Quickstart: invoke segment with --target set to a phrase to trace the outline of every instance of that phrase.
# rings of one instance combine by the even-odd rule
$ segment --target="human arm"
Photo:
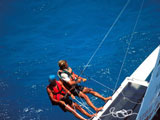
[[[54,99],[52,91],[48,88],[47,87],[47,92],[52,101],[56,103],[59,103],[66,106],[65,102],[60,100],[59,101],[55,99]]]
[[[83,78],[72,72],[72,68],[68,67],[68,68],[64,70],[68,71],[66,72],[73,73],[76,78],[79,79],[80,79],[84,82],[88,79],[84,78]],[[78,84],[80,82],[79,80]]]
[[[62,73],[61,76],[63,81],[67,82],[70,86],[71,84],[71,86],[81,82],[81,79],[76,80],[78,81],[72,80],[71,79],[66,73]]]
[[[81,79],[76,80],[78,81],[71,81],[71,80],[68,82],[71,86],[77,84],[81,82]]]
[[[60,83],[62,87],[66,92],[67,93],[73,98],[71,99],[75,99],[75,96],[65,87],[61,81],[58,82]]]
[[[47,87],[47,92],[52,101],[58,103],[59,101],[54,98],[53,95],[52,91]]]

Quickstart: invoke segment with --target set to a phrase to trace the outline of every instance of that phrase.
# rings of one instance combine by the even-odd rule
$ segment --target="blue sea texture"
[[[63,112],[59,107],[51,105],[46,91],[46,87],[48,84],[48,76],[51,74],[56,74],[59,68],[57,62],[62,59],[67,60],[69,65],[73,69],[75,73],[80,74],[90,58],[115,20],[128,0],[44,0],[1,0],[0,3],[0,120],[75,120],[74,115],[68,112]],[[130,76],[133,72],[140,64],[160,43],[160,0],[144,0],[144,4],[134,33],[132,33],[142,1],[143,0],[130,0],[130,2],[109,34],[93,58],[82,76],[88,76],[96,80],[110,88],[114,89],[116,82],[128,45],[130,44],[129,50],[123,67],[117,87],[121,84],[125,77]],[[103,87],[95,82],[88,79],[83,85],[92,88],[101,94],[107,97],[112,95],[112,91]],[[105,103],[101,100],[89,95],[92,102],[98,107],[103,106]],[[131,44],[129,41],[132,34],[134,35]]]

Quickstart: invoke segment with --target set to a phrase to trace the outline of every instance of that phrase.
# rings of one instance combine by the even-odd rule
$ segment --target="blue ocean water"
[[[56,74],[58,67],[57,62],[61,59],[66,59],[76,74],[79,74],[97,47],[123,7],[127,0],[84,0],[86,1],[78,0],[16,0],[12,1],[8,0],[1,0],[0,3],[0,79],[0,120],[66,120],[76,119],[70,112],[64,113],[59,107],[51,105],[46,92],[46,87],[48,84],[48,74]],[[142,0],[131,0],[128,6],[111,32],[83,74],[91,77],[113,89],[115,85],[131,35]],[[120,85],[124,78],[130,75],[138,66],[160,43],[160,4],[159,0],[145,0],[142,12],[139,19],[123,69],[118,85]],[[88,80],[84,85],[88,87],[91,87],[103,95],[108,97],[113,93],[92,81]],[[93,103],[98,107],[103,106],[104,102],[91,96],[90,97]]]

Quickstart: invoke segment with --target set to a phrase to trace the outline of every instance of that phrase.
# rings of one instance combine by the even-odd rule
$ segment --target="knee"
[[[79,109],[81,107],[76,103],[74,104],[75,108]]]
[[[88,97],[86,94],[82,93],[82,97],[85,99],[89,98]]]
[[[86,88],[85,91],[86,93],[90,93],[94,92],[92,88]]]
[[[79,105],[77,103],[73,103],[73,106],[76,107]]]
[[[89,93],[93,94],[97,93],[95,91],[91,90],[90,89]]]

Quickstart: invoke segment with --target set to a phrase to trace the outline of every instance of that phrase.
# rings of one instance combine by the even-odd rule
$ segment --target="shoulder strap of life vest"
[[[60,94],[62,94],[62,90],[63,92],[62,87],[60,91],[60,84],[56,81],[58,92],[56,94],[52,89],[52,93],[55,95]]]
[[[62,80],[61,74],[64,73],[66,73],[68,76],[72,78],[73,81],[73,79],[72,74],[74,73],[69,73],[68,71],[64,70],[59,70],[57,76],[58,74],[58,77]]]

